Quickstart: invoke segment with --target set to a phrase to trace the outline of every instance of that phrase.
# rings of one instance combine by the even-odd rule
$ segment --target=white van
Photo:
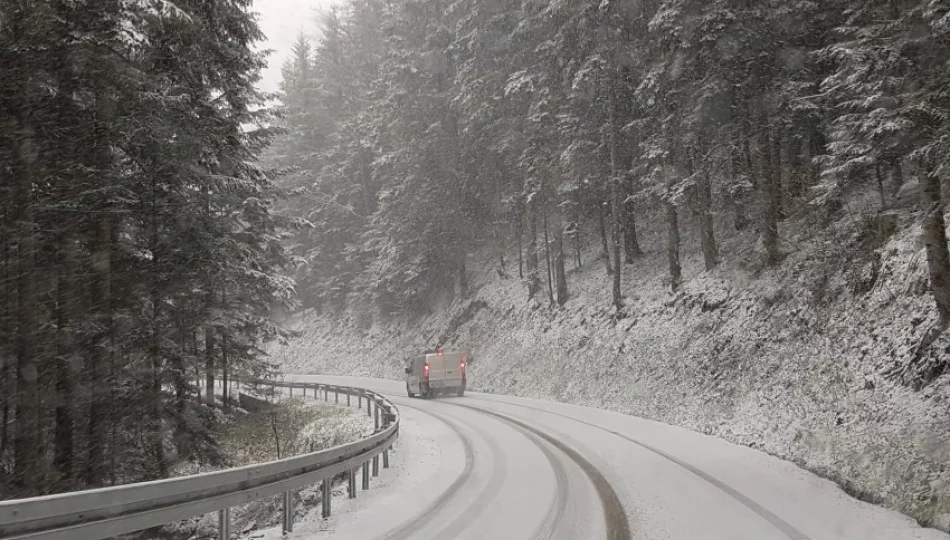
[[[460,397],[464,395],[466,387],[466,356],[462,353],[447,353],[441,347],[437,353],[421,355],[412,359],[405,369],[407,394],[411,397],[420,396],[426,398],[445,393],[452,393]]]

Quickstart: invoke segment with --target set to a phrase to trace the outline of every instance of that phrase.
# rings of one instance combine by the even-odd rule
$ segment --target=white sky
[[[262,74],[262,79],[259,84],[260,89],[268,92],[277,90],[280,82],[280,68],[299,32],[303,31],[312,35],[316,28],[315,10],[326,8],[336,3],[336,0],[254,0],[254,9],[259,15],[260,26],[267,40],[259,45],[263,49],[272,49],[273,53],[268,58],[268,67]]]

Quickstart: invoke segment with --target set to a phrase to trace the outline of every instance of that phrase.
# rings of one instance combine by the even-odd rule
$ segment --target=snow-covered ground
[[[609,305],[609,286],[603,263],[591,251],[584,254],[585,265],[568,275],[572,298],[562,310],[526,301],[525,285],[514,274],[499,278],[493,263],[472,264],[473,295],[417,320],[380,320],[364,310],[308,319],[299,324],[304,335],[274,352],[286,372],[399,377],[407,356],[427,346],[469,344],[475,355],[469,366],[469,384],[477,390],[589,405],[682,426],[776,455],[841,484],[848,492],[901,511],[942,530],[950,530],[950,394],[947,376],[917,392],[884,375],[906,368],[916,345],[935,319],[927,285],[926,264],[915,227],[904,227],[874,249],[856,249],[864,240],[854,223],[817,238],[805,228],[783,230],[785,263],[774,271],[757,267],[748,236],[722,246],[724,264],[714,272],[705,273],[694,242],[685,247],[683,289],[671,295],[666,287],[662,231],[641,230],[641,241],[649,254],[625,270],[626,318],[616,319]]]
[[[605,539],[623,521],[629,533],[621,538],[636,540],[741,540],[950,540],[948,535],[932,529],[922,529],[906,516],[850,498],[832,483],[767,454],[684,429],[611,412],[572,405],[476,393],[460,398],[424,400],[404,398],[402,382],[348,377],[320,377],[329,382],[367,387],[390,395],[399,408],[402,421],[398,450],[393,454],[392,467],[373,480],[371,490],[350,501],[340,491],[334,501],[334,516],[325,521],[317,519],[299,523],[290,539],[482,540],[486,538],[572,540]],[[577,460],[585,462],[610,483],[621,506],[619,515],[612,515]],[[281,531],[263,531],[263,540],[278,540]],[[577,452],[576,458],[566,455],[561,446]]]
[[[348,443],[370,435],[374,432],[373,420],[357,408],[355,399],[349,408],[344,401],[335,405],[332,394],[328,403],[309,394],[304,398],[298,390],[293,397],[285,389],[277,393],[276,399],[292,402],[272,411],[264,411],[231,427],[222,442],[222,449],[236,466],[259,463]],[[232,530],[239,534],[239,538],[258,538],[281,520],[281,497],[271,497],[231,509]],[[161,533],[133,536],[139,540],[155,540],[173,538],[186,538],[192,540],[218,538],[218,516],[215,512],[161,527]],[[319,517],[320,487],[315,485],[300,490],[295,494],[295,515],[297,519],[312,520]],[[208,472],[208,468],[200,470],[192,466],[183,465],[177,471],[179,475]],[[281,449],[279,453],[276,448],[278,439]],[[278,426],[272,426],[270,422],[277,422]],[[275,441],[274,430],[279,434]]]

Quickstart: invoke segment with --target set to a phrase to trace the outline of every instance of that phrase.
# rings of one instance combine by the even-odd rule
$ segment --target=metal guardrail
[[[322,516],[329,517],[331,510],[331,482],[337,475],[346,473],[349,498],[356,498],[356,470],[362,468],[362,489],[369,489],[370,475],[378,476],[381,455],[384,469],[389,466],[389,450],[398,436],[399,424],[398,412],[394,405],[382,396],[364,389],[331,385],[256,380],[243,382],[287,388],[292,396],[296,388],[305,396],[311,390],[315,398],[323,397],[328,402],[333,395],[337,404],[344,395],[349,406],[355,398],[359,407],[374,419],[375,434],[361,440],[316,452],[271,462],[176,478],[18,500],[0,501],[0,540],[101,540],[219,511],[219,539],[230,540],[230,508],[283,493],[283,532],[293,531],[293,489],[321,482]]]

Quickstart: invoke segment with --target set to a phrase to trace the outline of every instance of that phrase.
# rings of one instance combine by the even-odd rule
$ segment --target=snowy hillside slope
[[[910,220],[896,221],[886,216],[873,219],[847,218],[826,229],[800,221],[782,230],[786,260],[776,270],[762,270],[749,232],[722,246],[723,264],[714,272],[704,273],[695,238],[684,244],[684,287],[673,295],[666,284],[665,235],[645,225],[640,239],[648,254],[624,270],[625,316],[617,318],[609,304],[609,280],[598,251],[586,251],[583,266],[569,274],[571,300],[561,309],[549,307],[546,295],[529,304],[525,284],[510,272],[501,277],[492,261],[472,265],[473,288],[468,296],[414,321],[387,321],[361,310],[297,320],[302,336],[274,352],[287,372],[398,377],[408,356],[426,347],[469,343],[474,351],[468,378],[473,389],[602,407],[689,428],[772,453],[837,482],[849,493],[902,511],[928,525],[950,532],[950,377],[946,374],[918,390],[898,383],[898,374],[906,371],[922,337],[935,321],[918,227]],[[926,354],[946,355],[945,343]]]

